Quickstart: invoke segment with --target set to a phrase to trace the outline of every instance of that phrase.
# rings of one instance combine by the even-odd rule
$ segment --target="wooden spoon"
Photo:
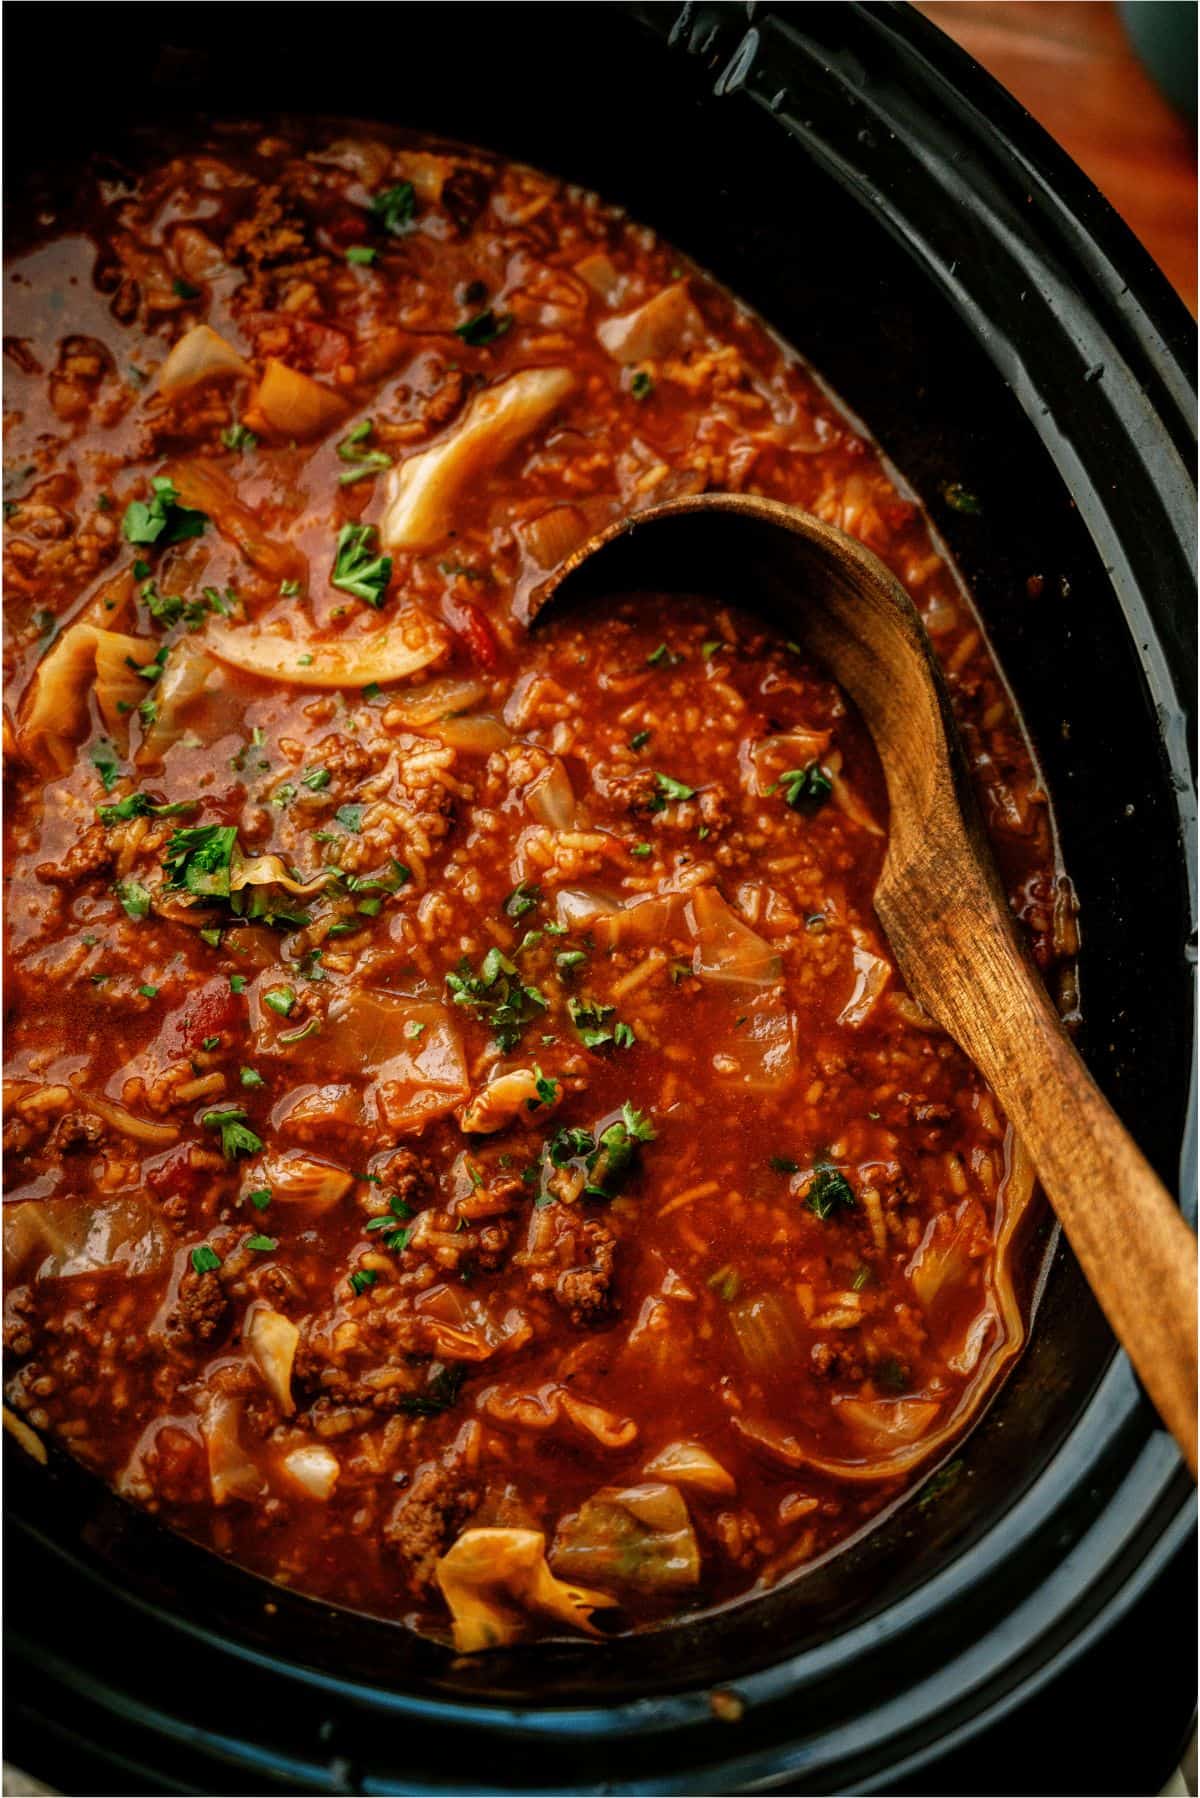
[[[701,592],[772,614],[790,636],[798,632],[858,707],[879,751],[891,803],[888,845],[873,902],[909,989],[982,1071],[1023,1140],[1093,1291],[1194,1475],[1197,1463],[1197,1268],[1195,1235],[1087,1072],[1021,944],[982,829],[946,690],[921,621],[902,586],[873,554],[852,538],[795,507],[751,496],[714,494],[673,500],[611,525],[577,550],[533,598],[534,614],[553,596],[657,590]]]

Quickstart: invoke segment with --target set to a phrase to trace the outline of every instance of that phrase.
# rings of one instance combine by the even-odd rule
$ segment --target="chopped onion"
[[[159,371],[158,386],[162,392],[169,395],[183,391],[206,379],[229,375],[249,376],[252,372],[251,366],[237,350],[207,324],[197,324],[186,332],[174,345]]]
[[[319,1211],[327,1210],[341,1199],[354,1183],[352,1175],[343,1169],[303,1152],[293,1151],[269,1157],[264,1165],[265,1184],[270,1187],[273,1202],[293,1203]]]
[[[692,1441],[680,1441],[669,1444],[659,1451],[645,1466],[645,1473],[678,1485],[693,1486],[702,1491],[719,1496],[733,1496],[737,1489],[735,1480],[721,1464],[702,1446]]]
[[[854,982],[850,995],[837,1018],[837,1024],[855,1028],[860,1027],[872,1013],[883,994],[892,975],[892,965],[871,949],[869,937],[859,928],[852,925]]]
[[[610,915],[620,913],[622,906],[622,895],[617,889],[597,884],[582,885],[559,888],[555,897],[556,921],[571,931],[585,930]]]
[[[575,375],[566,368],[538,367],[524,369],[479,393],[449,434],[427,449],[408,458],[387,476],[387,506],[380,524],[380,539],[387,550],[428,549],[450,530],[455,503],[464,486],[501,461],[546,420],[575,387]]]
[[[494,1134],[515,1120],[528,1124],[542,1121],[557,1104],[561,1088],[555,1083],[555,1096],[547,1103],[539,1092],[539,1078],[532,1070],[521,1068],[497,1076],[473,1096],[461,1115],[461,1127],[467,1134]]]
[[[676,1486],[650,1480],[626,1489],[604,1488],[583,1504],[578,1512],[561,1519],[549,1558],[555,1570],[570,1577],[622,1584],[647,1593],[665,1593],[695,1586],[700,1576],[699,1548],[685,1503]]]
[[[189,639],[175,645],[154,688],[155,715],[144,736],[136,758],[140,765],[158,762],[183,734],[187,712],[191,704],[203,692],[216,668],[216,662],[200,645]]]
[[[484,683],[476,679],[445,675],[390,696],[385,721],[391,727],[400,724],[419,731],[453,713],[465,712],[485,697],[487,689]]]
[[[801,1356],[801,1341],[796,1319],[790,1300],[781,1292],[775,1291],[743,1299],[729,1307],[729,1320],[739,1347],[750,1369],[760,1377],[793,1377]]]
[[[273,1398],[284,1416],[293,1416],[295,1406],[291,1391],[292,1368],[299,1339],[299,1330],[292,1321],[266,1304],[256,1300],[249,1308],[243,1330],[245,1344]]]
[[[693,959],[693,968],[698,977],[721,983],[760,986],[777,984],[782,977],[782,958],[737,916],[713,887],[700,887],[692,894],[688,908],[688,920],[697,943]]]
[[[601,251],[590,254],[574,265],[573,272],[595,293],[607,303],[612,304],[619,300],[625,281],[609,257]]]
[[[295,1448],[285,1456],[282,1464],[287,1475],[311,1497],[325,1502],[331,1497],[340,1473],[340,1464],[332,1452],[324,1445],[314,1444]]]
[[[211,1495],[215,1505],[221,1506],[233,1499],[255,1500],[263,1493],[264,1482],[260,1471],[244,1450],[239,1439],[241,1401],[225,1393],[209,1395],[201,1425],[208,1461]]]
[[[490,714],[476,714],[458,717],[449,717],[424,727],[428,734],[449,747],[466,754],[486,755],[505,747],[512,741],[511,733],[501,720]]]
[[[627,366],[646,360],[657,360],[674,353],[689,335],[697,335],[702,328],[702,321],[690,299],[686,284],[680,281],[664,289],[633,311],[601,322],[597,328],[597,336],[606,352],[616,361]]]
[[[568,504],[554,506],[520,527],[519,534],[526,550],[538,567],[546,571],[557,567],[589,534],[588,520],[577,506]]]
[[[346,417],[349,407],[342,396],[275,358],[266,361],[262,378],[246,411],[247,423],[266,434],[289,440],[303,441],[321,434]]]
[[[127,1195],[102,1202],[74,1198],[28,1201],[4,1207],[4,1253],[11,1272],[28,1267],[34,1279],[68,1278],[119,1268],[124,1278],[138,1278],[161,1271],[172,1250],[172,1240],[156,1206],[145,1196]]]
[[[548,766],[524,791],[528,809],[537,822],[556,830],[567,830],[575,823],[576,801],[570,778],[564,765],[558,757],[552,757]]]
[[[509,1645],[528,1633],[530,1620],[537,1617],[591,1634],[597,1633],[590,1621],[590,1612],[616,1603],[607,1593],[565,1583],[555,1578],[546,1562],[544,1534],[537,1530],[513,1528],[475,1528],[464,1531],[436,1567],[436,1580],[451,1612],[456,1650],[464,1654]]]
[[[674,938],[687,936],[686,921],[687,893],[669,892],[661,894],[628,896],[609,915],[596,919],[595,938],[597,945],[610,948],[660,945]]]
[[[210,628],[206,645],[219,659],[248,673],[282,684],[326,689],[386,685],[403,679],[440,658],[446,647],[446,634],[435,621],[414,607],[368,634],[322,641],[301,636],[289,638],[248,627],[236,629]]]

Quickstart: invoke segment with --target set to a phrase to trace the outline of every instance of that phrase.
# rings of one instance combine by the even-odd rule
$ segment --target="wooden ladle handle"
[[[1005,924],[989,931],[977,912],[964,940],[950,944],[964,963],[962,984],[946,982],[944,963],[933,1006],[992,1086],[1029,1153],[1093,1291],[1195,1478],[1197,1467],[1197,1243],[1182,1214],[1097,1087],[1061,1023],[1041,983]],[[952,940],[960,930],[947,919]]]

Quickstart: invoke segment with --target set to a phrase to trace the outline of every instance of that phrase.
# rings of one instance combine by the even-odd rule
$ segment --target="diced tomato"
[[[226,977],[215,977],[191,993],[183,1004],[167,1015],[151,1049],[154,1060],[163,1066],[198,1052],[207,1038],[236,1027],[245,1017],[245,1001],[233,992]]]
[[[186,1198],[192,1198],[210,1177],[206,1171],[193,1167],[191,1163],[191,1143],[185,1142],[171,1148],[158,1157],[143,1164],[144,1182],[157,1197],[164,1198],[180,1195]]]
[[[478,664],[489,672],[495,669],[499,660],[499,644],[494,628],[484,612],[472,601],[454,601],[454,610],[457,615],[452,625],[466,640],[472,655]]]

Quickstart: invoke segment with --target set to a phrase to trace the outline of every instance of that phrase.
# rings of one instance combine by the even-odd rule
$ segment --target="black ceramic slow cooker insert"
[[[1083,1050],[1100,1083],[1169,1186],[1194,1207],[1191,673],[1194,660],[1194,330],[1180,302],[1104,200],[1005,93],[907,6],[793,5],[9,6],[8,177],[103,142],[116,125],[193,113],[240,116],[296,111],[385,118],[487,145],[601,191],[706,265],[814,363],[924,499],[965,575],[1040,753],[1082,910]],[[62,1457],[45,1470],[11,1449],[7,1469],[7,1755],[67,1791],[662,1792],[933,1790],[973,1753],[971,1791],[1116,1790],[1147,1663],[1126,1645],[1099,1775],[1056,1784],[1046,1716],[1096,1737],[1104,1674],[1071,1699],[1071,1671],[1127,1630],[1152,1597],[1176,1639],[1145,1644],[1180,1736],[1194,1683],[1191,1484],[1061,1244],[1027,1352],[964,1452],[965,1474],[934,1506],[909,1502],[823,1570],[699,1621],[605,1643],[556,1643],[463,1660],[398,1628],[277,1590],[163,1530]],[[1179,1745],[1165,1732],[1139,1790],[1165,1779]],[[952,481],[983,497],[979,515],[956,513],[941,496]],[[36,70],[54,69],[53,132]]]

